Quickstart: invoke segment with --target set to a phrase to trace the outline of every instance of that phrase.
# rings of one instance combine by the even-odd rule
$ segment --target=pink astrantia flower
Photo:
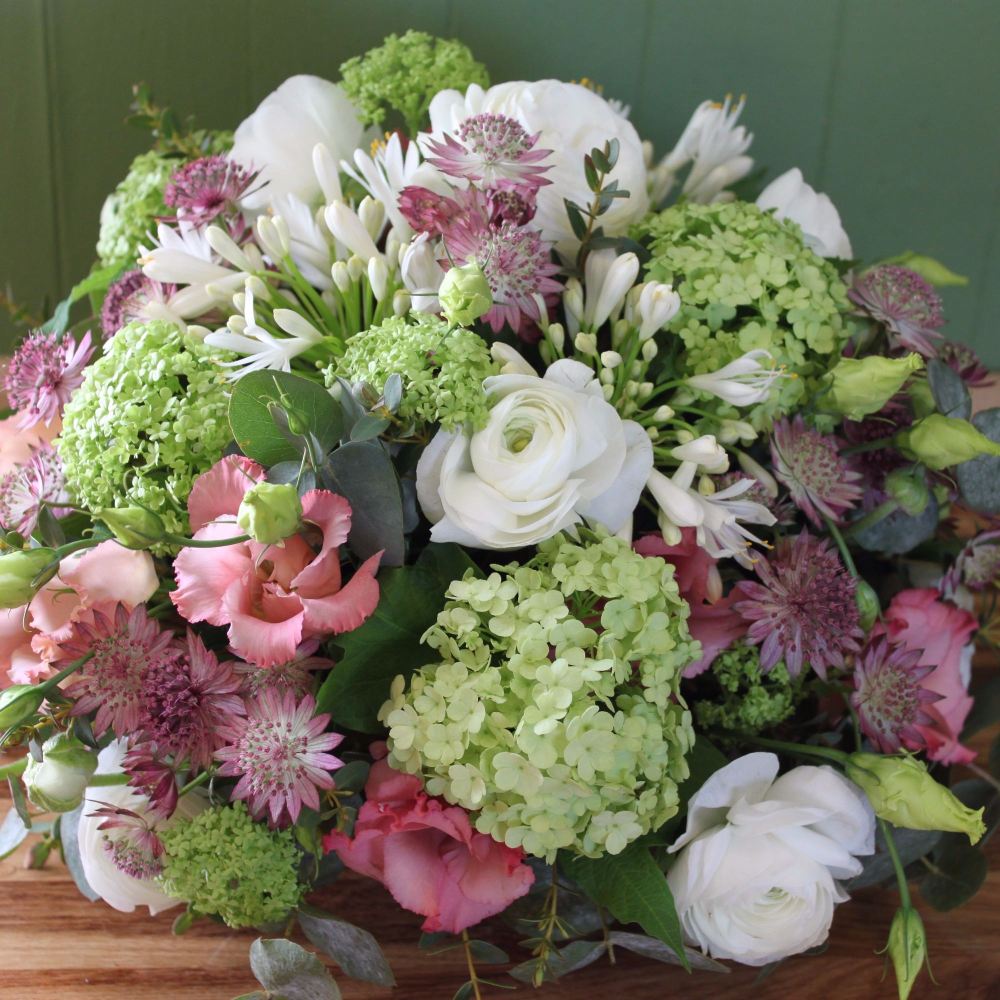
[[[336,830],[324,838],[324,850],[336,852],[346,867],[383,883],[399,905],[424,916],[423,931],[456,934],[500,912],[529,891],[535,879],[530,868],[523,863],[524,854],[474,830],[465,810],[427,796],[418,777],[394,771],[383,759],[373,765],[365,790],[366,801],[359,811],[352,838]]]
[[[894,347],[915,351],[928,358],[936,355],[935,341],[942,336],[940,329],[944,323],[941,298],[929,283],[913,270],[902,266],[883,264],[871,268],[856,276],[847,296],[853,304],[885,328]]]
[[[912,742],[904,739],[903,744],[913,749],[926,749],[929,759],[949,764],[966,763],[976,758],[975,752],[959,743],[960,734],[974,700],[968,695],[970,639],[979,627],[975,616],[946,600],[933,587],[903,590],[895,596],[883,615],[884,621],[875,627],[874,634],[885,634],[890,641],[906,650],[920,652],[918,664],[933,668],[920,682],[921,686],[941,697],[924,707],[932,721],[928,724],[916,724],[921,740]]]
[[[14,530],[26,538],[34,532],[44,503],[50,504],[49,509],[55,517],[62,517],[70,511],[68,507],[50,505],[69,504],[70,500],[59,454],[48,444],[37,449],[26,462],[16,467],[0,479],[0,524],[7,530]]]
[[[154,744],[145,742],[130,748],[122,760],[122,768],[129,777],[128,784],[149,801],[148,813],[156,818],[167,819],[172,815],[178,803],[179,791],[175,766],[167,762]]]
[[[15,352],[7,372],[4,387],[11,405],[19,414],[19,427],[28,428],[39,422],[50,424],[60,416],[71,395],[83,383],[83,370],[94,353],[89,332],[84,335],[79,344],[68,334],[61,336],[37,331],[29,334]]]
[[[129,809],[99,802],[99,807],[87,815],[103,819],[97,827],[98,831],[117,830],[122,831],[120,836],[114,838],[104,837],[104,847],[117,869],[135,879],[151,879],[162,873],[163,844],[145,817]]]
[[[206,226],[225,213],[239,215],[238,203],[255,179],[256,173],[246,169],[224,155],[211,155],[190,162],[175,170],[164,190],[164,202],[177,210],[177,220],[198,227]]]
[[[246,698],[255,697],[269,688],[282,693],[290,689],[299,699],[313,692],[315,680],[315,671],[331,669],[335,664],[329,658],[314,655],[320,647],[319,639],[311,639],[303,642],[296,651],[294,659],[284,663],[266,667],[241,662],[234,664],[234,670],[241,680],[241,694]]]
[[[140,270],[133,270],[126,273],[111,285],[106,294],[101,312],[101,327],[105,339],[110,339],[123,327],[130,322],[158,319],[176,323],[179,318],[169,301],[178,292],[175,284],[165,284],[149,278]]]
[[[252,541],[216,548],[184,548],[173,563],[178,586],[170,596],[181,615],[189,622],[207,621],[215,626],[227,626],[231,648],[246,661],[266,668],[293,660],[301,641],[354,630],[368,618],[378,604],[379,588],[375,577],[382,553],[374,555],[357,568],[348,583],[343,582],[339,549],[349,536],[351,509],[345,498],[325,490],[311,490],[302,498],[303,520],[317,528],[321,537],[318,553],[301,533],[288,537],[279,545],[266,545]],[[266,474],[264,468],[244,457],[225,457],[196,480],[188,499],[189,517],[195,540],[229,539],[241,533],[234,522],[244,494]]]
[[[315,715],[316,702],[310,695],[298,702],[292,690],[280,694],[273,689],[265,691],[249,703],[246,717],[234,720],[222,730],[228,744],[215,752],[216,758],[223,762],[218,774],[240,779],[232,793],[232,799],[244,799],[255,818],[268,814],[273,826],[296,821],[304,805],[316,810],[320,808],[318,790],[334,787],[331,772],[343,765],[340,759],[326,752],[335,748],[343,739],[343,735],[325,732],[330,714]]]
[[[732,606],[750,625],[744,641],[750,645],[760,645],[760,667],[767,672],[783,659],[790,674],[795,677],[808,665],[824,678],[829,667],[842,667],[848,654],[859,652],[863,632],[855,597],[856,583],[827,541],[803,532],[793,539],[783,539],[769,558],[758,561],[755,566],[759,581],[744,581],[739,584],[740,599]]]
[[[775,475],[788,489],[795,504],[816,527],[822,527],[824,516],[838,522],[844,513],[855,506],[862,496],[861,474],[850,468],[846,460],[841,456],[837,439],[807,426],[800,414],[791,420],[783,419],[775,422],[771,439],[771,449]]]
[[[151,670],[156,670],[176,657],[171,633],[162,630],[155,620],[150,619],[141,604],[129,612],[123,604],[118,604],[110,615],[96,608],[90,612],[89,619],[77,621],[72,627],[72,635],[60,644],[62,655],[55,666],[64,667],[89,653],[92,657],[66,682],[65,691],[75,702],[72,713],[77,716],[96,711],[94,730],[99,735],[111,728],[118,737],[135,733],[140,729],[146,708],[146,678]]]
[[[995,380],[989,370],[982,362],[974,350],[967,345],[954,341],[946,340],[939,345],[937,351],[937,357],[951,368],[970,387],[984,387],[993,385]]]

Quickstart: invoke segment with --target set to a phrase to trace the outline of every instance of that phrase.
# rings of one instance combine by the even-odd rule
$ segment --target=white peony
[[[799,766],[776,780],[779,764],[776,754],[751,752],[715,772],[689,801],[687,829],[669,850],[680,854],[667,876],[686,937],[712,956],[759,967],[819,945],[828,935],[835,905],[848,897],[836,880],[853,877],[862,870],[856,856],[873,853],[875,816],[863,792],[831,767]]]
[[[153,880],[136,878],[118,869],[105,845],[108,839],[123,835],[123,830],[115,829],[103,831],[98,829],[104,818],[88,814],[104,805],[128,809],[144,817],[150,804],[145,797],[127,785],[89,787],[79,822],[77,838],[83,871],[89,886],[114,909],[124,912],[133,912],[137,906],[147,906],[151,916],[179,904],[179,900],[167,896]],[[122,761],[128,747],[125,740],[116,740],[99,753],[97,775],[122,773]],[[174,817],[189,818],[207,808],[207,800],[190,793],[179,801]]]
[[[792,220],[801,227],[806,245],[821,257],[849,260],[853,255],[850,241],[842,225],[838,211],[828,196],[817,192],[805,181],[799,168],[793,168],[771,182],[758,197],[756,204],[763,210],[774,210],[775,218]]]
[[[318,143],[324,145],[334,163],[350,158],[361,142],[364,129],[358,119],[356,110],[340,86],[315,76],[297,75],[286,80],[260,103],[254,112],[236,128],[230,158],[248,168],[260,171],[257,179],[242,203],[248,209],[259,210],[289,194],[308,204],[317,201],[323,193],[313,165],[314,150]]]
[[[464,95],[454,89],[437,93],[430,106],[431,131],[435,138],[454,130],[466,117],[483,112],[499,113],[518,120],[531,134],[540,133],[536,147],[554,150],[545,163],[552,164],[544,176],[552,183],[538,190],[538,208],[533,225],[566,256],[574,254],[580,242],[572,232],[564,202],[564,198],[586,207],[593,197],[586,184],[583,157],[612,138],[618,140],[620,147],[617,165],[609,177],[630,193],[630,198],[616,200],[599,222],[607,235],[623,235],[631,224],[641,219],[648,209],[647,174],[641,140],[632,124],[601,96],[581,85],[552,80],[516,81],[496,85],[485,91],[477,85],[470,86]]]
[[[550,366],[543,379],[533,374],[503,374],[485,379],[484,387],[493,404],[486,428],[473,434],[439,431],[424,452],[417,467],[417,493],[423,511],[434,524],[431,535],[435,542],[451,541],[482,548],[511,549],[537,543],[586,518],[615,532],[628,522],[653,465],[652,443],[639,424],[621,419],[615,408],[605,401],[592,369],[578,361],[563,359]]]

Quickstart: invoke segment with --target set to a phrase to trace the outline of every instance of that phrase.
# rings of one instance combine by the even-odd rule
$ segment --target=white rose
[[[620,147],[617,165],[609,177],[630,193],[629,199],[616,199],[608,212],[600,217],[606,235],[624,234],[630,225],[643,217],[648,208],[647,173],[641,140],[632,124],[601,96],[581,85],[552,80],[512,81],[485,90],[472,84],[464,95],[454,89],[437,93],[430,106],[431,131],[436,138],[455,129],[466,117],[483,112],[503,114],[520,122],[531,134],[540,133],[536,146],[555,151],[543,162],[551,165],[544,176],[551,183],[538,190],[537,213],[532,224],[566,256],[574,254],[579,245],[568,220],[564,198],[583,206],[589,204],[593,196],[586,183],[583,158],[595,147],[602,147],[608,140],[617,139]]]
[[[792,168],[769,184],[759,196],[756,203],[763,210],[774,209],[775,218],[792,220],[801,227],[807,245],[819,256],[849,260],[853,255],[850,241],[842,225],[838,211],[828,196],[817,192],[805,181],[799,168]]]
[[[358,119],[356,110],[340,86],[315,76],[297,75],[286,80],[260,103],[254,112],[236,128],[230,157],[242,166],[261,171],[242,205],[250,209],[261,209],[286,195],[293,195],[309,205],[323,194],[313,164],[313,152],[318,143],[324,145],[334,163],[350,158],[362,139],[363,127]]]
[[[144,817],[148,809],[148,799],[127,785],[89,787],[78,828],[78,843],[84,875],[91,888],[112,907],[123,912],[133,912],[137,906],[146,906],[152,916],[179,904],[179,900],[167,896],[153,880],[133,877],[117,867],[105,845],[107,840],[122,836],[124,831],[117,829],[102,831],[98,829],[104,818],[88,814],[104,805],[128,809]],[[126,740],[116,740],[99,753],[97,775],[122,773],[121,763],[127,748]],[[206,799],[190,793],[181,799],[171,820],[158,825],[161,829],[176,818],[190,818],[207,807]]]
[[[689,802],[687,830],[669,850],[680,854],[667,876],[687,938],[715,958],[729,959],[759,967],[820,944],[827,938],[835,904],[848,898],[836,880],[852,877],[862,869],[855,856],[874,852],[874,814],[862,791],[830,767],[799,766],[776,780],[779,759],[772,753],[753,753],[737,759],[712,775]]]
[[[653,464],[652,444],[639,424],[621,419],[615,408],[605,401],[592,369],[578,361],[563,359],[550,366],[545,375],[503,374],[485,379],[484,387],[492,403],[488,426],[473,434],[439,431],[422,455],[417,470],[417,494],[424,512],[434,525],[431,536],[435,542],[452,541],[481,548],[512,549],[539,542],[587,517],[616,533],[632,514]]]

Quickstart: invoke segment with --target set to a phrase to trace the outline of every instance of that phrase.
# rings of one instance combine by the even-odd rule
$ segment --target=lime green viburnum
[[[408,317],[393,317],[351,338],[342,357],[326,373],[328,386],[338,375],[350,381],[365,381],[381,394],[390,375],[398,373],[403,381],[403,396],[397,413],[404,422],[439,423],[447,429],[456,429],[468,422],[478,429],[486,424],[488,413],[487,398],[482,385],[484,378],[499,373],[499,366],[492,359],[486,342],[470,330],[452,327],[448,322],[428,314],[413,313]]]
[[[538,555],[526,564],[498,565],[486,580],[469,574],[449,586],[447,605],[422,639],[441,658],[406,680],[397,676],[380,717],[389,729],[390,765],[426,778],[428,792],[472,811],[477,830],[549,861],[563,848],[591,857],[620,853],[634,840],[678,813],[677,785],[689,774],[686,756],[694,741],[690,714],[677,693],[682,670],[701,653],[687,629],[688,606],[679,594],[672,567],[662,559],[639,556],[623,539],[581,531],[582,543],[560,534],[540,544]]]
[[[226,356],[171,324],[156,321],[128,324],[106,343],[104,356],[86,369],[84,381],[65,408],[62,433],[56,443],[73,495],[88,509],[139,506],[158,515],[168,532],[187,534],[186,500],[195,478],[218,460],[232,437],[227,418],[228,401],[225,374],[216,362]],[[153,552],[165,552],[169,548],[161,543],[150,546]]]
[[[230,806],[210,808],[191,819],[178,821],[158,834],[164,846],[163,868],[158,880],[167,895],[187,902],[199,914],[219,916],[229,927],[239,928],[281,921],[300,901],[303,890],[297,874],[300,855],[292,830],[273,830],[251,819],[243,802]]]
[[[846,290],[835,267],[805,246],[800,228],[789,220],[780,221],[751,203],[737,202],[707,204],[681,203],[646,219],[637,227],[636,236],[649,239],[652,256],[647,266],[647,278],[672,284],[682,305],[665,330],[680,337],[685,347],[678,357],[682,376],[714,372],[754,349],[768,350],[775,362],[799,377],[784,379],[769,400],[741,413],[757,427],[764,426],[772,416],[791,410],[817,388],[819,377],[832,365],[849,333],[842,314],[848,309]],[[725,416],[733,416],[732,406],[710,398],[705,406]]]

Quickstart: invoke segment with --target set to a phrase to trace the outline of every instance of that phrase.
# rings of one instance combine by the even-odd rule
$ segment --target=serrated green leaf
[[[265,989],[283,1000],[340,1000],[341,994],[329,972],[318,958],[295,943],[285,939],[271,939],[257,938],[250,947],[250,963],[252,972]]]
[[[395,987],[395,979],[388,962],[375,938],[367,931],[328,914],[320,915],[313,911],[299,913],[298,918],[300,926],[310,942],[335,961],[350,978],[387,987]]]
[[[28,836],[29,830],[25,825],[15,809],[11,809],[7,813],[0,828],[0,860],[12,854]]]
[[[382,730],[376,715],[388,696],[392,680],[398,674],[407,675],[435,658],[434,652],[420,643],[420,637],[435,621],[444,604],[444,594],[451,581],[462,577],[467,569],[476,567],[459,545],[429,544],[415,565],[385,570],[379,576],[381,591],[379,603],[373,615],[357,629],[335,639],[343,654],[321,688],[318,697],[318,712],[329,712],[338,725],[361,732],[376,733]]]

